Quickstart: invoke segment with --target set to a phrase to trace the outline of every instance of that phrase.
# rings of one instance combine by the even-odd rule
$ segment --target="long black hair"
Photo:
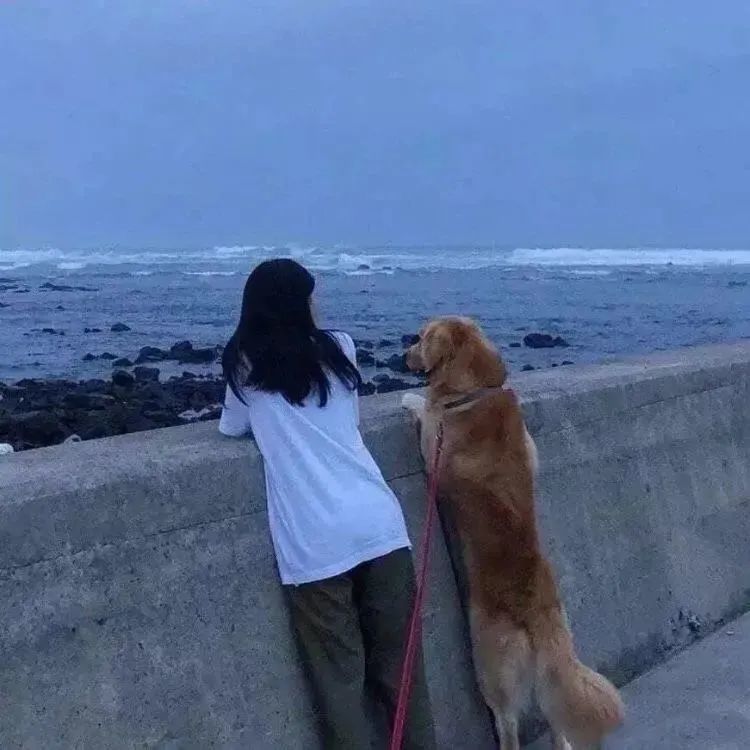
[[[241,389],[247,386],[263,391],[281,394],[290,404],[301,405],[311,392],[317,392],[320,406],[326,406],[330,392],[329,372],[333,374],[350,390],[354,391],[361,383],[361,377],[356,367],[348,358],[331,332],[320,329],[315,324],[310,306],[310,299],[316,280],[302,265],[290,259],[276,259],[262,262],[250,273],[245,286],[239,324],[224,350],[222,360],[223,374],[232,391],[244,402]]]

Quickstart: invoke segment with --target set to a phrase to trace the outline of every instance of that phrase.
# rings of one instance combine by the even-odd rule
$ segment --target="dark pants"
[[[415,584],[413,564],[409,550],[403,549],[360,565],[344,574],[313,583],[287,587],[293,622],[322,723],[325,750],[369,750],[373,745],[373,730],[365,708],[365,685],[372,689],[387,710],[390,727],[397,702],[405,643],[413,602]],[[404,742],[404,750],[433,750],[436,746],[429,700],[420,651],[416,662]]]

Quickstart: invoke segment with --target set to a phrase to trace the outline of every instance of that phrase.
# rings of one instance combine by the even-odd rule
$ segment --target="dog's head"
[[[425,371],[428,375],[431,386],[443,385],[452,390],[458,391],[481,387],[502,385],[506,377],[505,367],[497,352],[476,324],[467,318],[445,317],[432,320],[420,332],[419,340],[406,351],[406,365],[413,371]]]

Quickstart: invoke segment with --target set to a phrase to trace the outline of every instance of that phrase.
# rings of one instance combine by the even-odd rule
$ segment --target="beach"
[[[0,442],[12,442],[18,449],[61,441],[74,435],[86,438],[215,417],[222,398],[218,358],[238,315],[242,289],[248,271],[261,259],[278,256],[295,257],[317,275],[315,306],[320,325],[347,331],[357,340],[366,393],[418,385],[420,381],[402,371],[403,337],[415,333],[431,315],[463,314],[477,319],[502,353],[512,372],[611,360],[630,355],[750,337],[750,251],[711,249],[540,249],[449,247],[414,248],[266,247],[237,246],[174,250],[0,250],[0,327],[3,345],[0,360]],[[60,425],[47,426],[48,438],[25,439],[17,426],[32,413],[57,414]],[[539,347],[531,334],[544,334],[558,345]]]

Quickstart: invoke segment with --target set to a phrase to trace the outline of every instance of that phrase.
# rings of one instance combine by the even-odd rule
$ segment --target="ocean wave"
[[[510,253],[508,259],[509,265],[562,266],[570,267],[595,266],[621,267],[626,266],[683,266],[750,265],[750,249],[689,249],[683,248],[663,249],[641,248],[620,249],[596,248],[590,249],[561,247],[559,248],[517,248]]]
[[[740,249],[633,248],[627,249],[559,247],[555,248],[505,248],[474,246],[454,247],[399,247],[310,246],[290,243],[283,245],[244,245],[183,249],[124,249],[103,248],[92,250],[61,249],[55,248],[0,250],[0,269],[7,272],[34,267],[42,267],[71,273],[84,272],[92,268],[122,266],[129,273],[151,273],[156,270],[205,276],[244,273],[260,261],[275,257],[295,258],[313,271],[354,275],[391,274],[397,271],[422,272],[479,270],[486,268],[564,268],[579,274],[602,275],[619,267],[641,267],[644,271],[674,267],[750,266],[750,249]]]
[[[218,276],[234,276],[239,273],[236,271],[225,271],[209,270],[207,271],[182,271],[183,275],[192,276],[201,276],[205,277]]]
[[[572,269],[566,272],[573,276],[584,277],[604,277],[612,275],[613,271],[605,269]]]
[[[86,263],[79,261],[68,261],[66,262],[61,262],[56,265],[59,270],[80,270],[86,266]]]
[[[212,249],[216,257],[221,258],[234,258],[247,256],[257,252],[258,250],[269,251],[274,249],[270,247],[252,245],[244,246],[238,245],[236,246],[216,246]]]

